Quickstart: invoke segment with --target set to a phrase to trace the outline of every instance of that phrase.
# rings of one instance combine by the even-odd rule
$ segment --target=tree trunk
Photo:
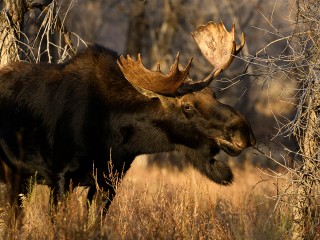
[[[0,67],[11,62],[19,60],[19,50],[20,32],[22,29],[24,16],[26,9],[25,0],[4,0],[3,5],[3,9],[0,15]],[[19,191],[21,181],[19,171],[15,172],[11,171],[9,167],[2,161],[0,161],[0,207],[5,206],[8,199],[15,206],[14,210],[14,214],[17,214],[17,203]],[[11,218],[11,224],[14,225],[15,218]],[[10,182],[13,184],[9,184],[12,188],[8,188],[8,182]],[[1,143],[1,148],[3,147]]]
[[[131,7],[128,31],[127,42],[126,47],[127,45],[127,50],[126,52],[131,55],[135,56],[142,51],[144,44],[143,39],[145,39],[145,37],[144,37],[147,33],[147,21],[145,18],[145,9],[146,1],[144,1],[138,4],[136,2],[132,2]]]
[[[175,6],[182,4],[181,1],[163,0],[162,18],[163,18],[161,26],[157,33],[153,32],[150,34],[154,36],[154,42],[152,43],[151,54],[150,53],[152,63],[159,63],[161,67],[161,71],[166,72],[169,70],[171,64],[173,63],[172,58],[175,54],[172,55],[170,51],[172,44],[175,32],[177,31],[178,19],[178,14],[175,10]]]
[[[302,144],[303,148],[303,165],[301,169],[298,173],[299,177],[296,186],[296,201],[293,207],[293,226],[292,231],[293,235],[292,239],[298,240],[303,239],[309,239],[308,234],[311,229],[309,229],[308,225],[313,225],[312,215],[312,209],[310,208],[312,205],[312,201],[316,194],[317,188],[319,183],[319,179],[315,178],[315,172],[320,170],[320,165],[318,159],[318,142],[317,135],[319,127],[319,117],[314,110],[311,110],[309,116],[308,123],[305,134]],[[315,102],[310,102],[309,108],[320,107],[319,101],[320,99],[317,97]]]
[[[19,60],[19,44],[21,27],[23,26],[23,21],[26,8],[25,0],[4,0],[3,7],[0,17],[0,65],[3,65],[13,61]]]
[[[318,234],[315,228],[319,223],[317,216],[319,208],[319,196],[320,176],[319,172],[320,166],[319,156],[320,138],[320,59],[320,42],[319,31],[320,27],[319,12],[319,4],[312,1],[307,1],[303,2],[297,0],[297,4],[298,14],[297,21],[303,23],[303,32],[307,32],[307,36],[303,36],[299,38],[299,44],[304,51],[303,53],[305,57],[299,65],[308,67],[301,69],[303,74],[300,78],[303,79],[301,89],[302,95],[305,94],[306,98],[299,103],[304,110],[299,117],[298,130],[296,136],[300,147],[302,159],[302,166],[297,172],[297,179],[295,179],[295,189],[296,196],[293,205],[293,215],[292,238],[296,240],[305,239],[313,239]]]

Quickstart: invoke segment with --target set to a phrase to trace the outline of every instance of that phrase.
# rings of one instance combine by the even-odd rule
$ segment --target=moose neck
[[[110,123],[110,127],[113,133],[113,145],[117,145],[120,149],[126,149],[135,155],[172,151],[177,144],[185,145],[189,147],[196,147],[201,144],[201,136],[198,131],[194,128],[188,119],[183,117],[180,104],[177,98],[158,95],[154,97],[146,96],[137,90],[124,78],[112,79],[114,81],[107,81],[103,82],[104,86],[104,99],[107,109],[111,107],[114,111]],[[125,94],[121,94],[125,88]]]
[[[194,147],[200,144],[198,141],[200,137],[196,130],[191,128],[186,119],[179,119],[179,115],[181,115],[177,99],[159,96],[159,99],[150,99],[143,105],[140,103],[133,107],[137,109],[130,111],[122,111],[120,108],[114,115],[111,120],[111,127],[113,130],[113,140],[117,140],[113,144],[118,147],[131,153],[134,153],[135,156],[142,154],[149,154],[163,152],[173,151],[177,144],[185,145],[190,147]],[[147,101],[147,100],[142,97],[143,101]]]

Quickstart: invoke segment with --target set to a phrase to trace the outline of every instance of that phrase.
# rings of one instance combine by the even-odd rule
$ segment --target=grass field
[[[65,201],[61,204],[58,211],[50,214],[49,199],[49,191],[47,187],[37,186],[31,194],[23,197],[23,205],[24,217],[15,219],[9,206],[5,207],[2,211],[0,222],[0,233],[3,239],[289,239],[291,220],[290,211],[282,206],[275,208],[277,203],[273,198],[281,186],[275,179],[261,172],[258,168],[248,165],[242,168],[234,168],[235,182],[232,186],[225,187],[219,186],[209,181],[194,170],[190,168],[183,171],[171,170],[166,168],[144,167],[135,162],[120,186],[117,190],[117,195],[105,217],[101,212],[102,204],[98,199],[88,209],[85,198],[86,190],[78,188],[66,197]]]

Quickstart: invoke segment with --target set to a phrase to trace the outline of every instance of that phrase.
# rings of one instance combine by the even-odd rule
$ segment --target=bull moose
[[[208,86],[213,79],[231,63],[235,55],[239,53],[245,43],[244,34],[240,45],[236,45],[234,39],[235,31],[234,24],[231,32],[227,31],[222,23],[210,23],[198,27],[192,34],[202,53],[213,66],[213,71],[202,81],[191,81],[187,75],[191,66],[192,58],[185,68],[181,67],[178,54],[168,74],[162,73],[159,65],[156,71],[145,69],[139,54],[137,60],[120,56],[113,51],[97,45],[90,46],[67,62],[59,64],[16,62],[3,66],[0,70],[0,154],[1,164],[5,164],[12,172],[17,173],[22,180],[22,184],[31,176],[36,175],[39,183],[48,185],[52,189],[55,202],[59,201],[69,187],[70,181],[76,186],[89,186],[88,199],[92,199],[96,191],[96,182],[109,196],[106,206],[107,208],[115,193],[106,175],[108,162],[112,161],[112,172],[120,178],[126,173],[135,157],[141,154],[149,154],[176,150],[183,152],[190,163],[210,180],[219,184],[228,185],[233,181],[233,173],[227,164],[214,158],[220,149],[232,156],[238,155],[246,148],[256,144],[250,125],[245,117],[233,108],[216,100],[212,89]],[[23,184],[19,192],[26,191]],[[92,176],[94,166],[96,178]]]

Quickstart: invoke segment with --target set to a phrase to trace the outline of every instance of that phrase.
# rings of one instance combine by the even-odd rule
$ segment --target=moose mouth
[[[226,140],[224,139],[218,138],[214,138],[214,139],[217,143],[220,149],[221,149],[225,152],[231,156],[237,156],[246,148],[244,147],[237,146],[237,144]]]
[[[223,134],[216,136],[208,136],[208,138],[213,139],[218,146],[218,147],[229,155],[234,156],[236,156],[240,154],[246,148],[254,145],[256,141],[254,136],[251,131],[248,132],[239,130],[235,130],[233,131],[232,131],[228,134]]]
[[[209,136],[208,138],[212,139],[217,143],[218,147],[229,155],[232,156],[237,156],[246,148],[245,144],[242,143],[244,142],[235,141],[233,140],[229,141],[225,139],[219,137],[215,137]]]

